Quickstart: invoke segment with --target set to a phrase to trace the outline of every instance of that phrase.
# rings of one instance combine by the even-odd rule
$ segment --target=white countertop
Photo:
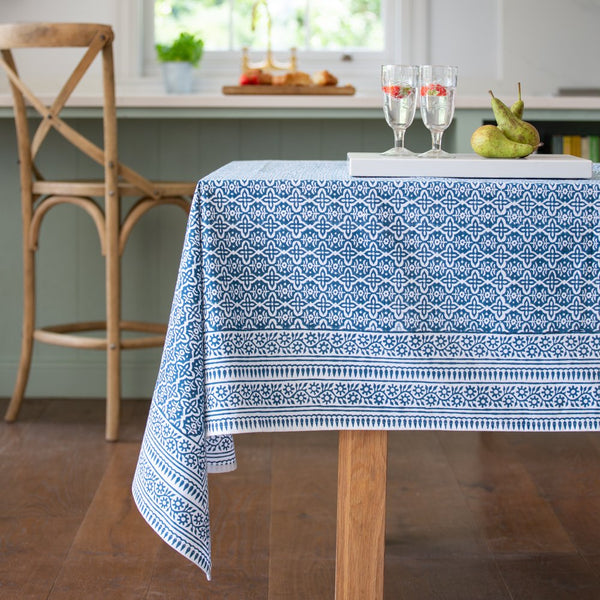
[[[212,92],[184,95],[170,95],[155,91],[141,93],[137,91],[130,92],[120,88],[117,95],[117,106],[123,108],[194,108],[245,109],[249,108],[264,109],[274,108],[281,109],[380,109],[381,99],[378,94],[366,94],[359,91],[353,96],[333,96],[311,95],[293,96],[269,95],[224,95],[219,92]],[[547,96],[545,97],[523,97],[526,109],[555,110],[600,110],[600,97],[567,97]],[[488,95],[471,96],[456,95],[456,108],[460,110],[491,109]],[[101,106],[101,94],[79,94],[73,96],[66,105],[70,107],[86,107],[93,108]],[[10,93],[0,93],[0,107],[8,107],[12,106]],[[51,101],[50,97],[41,96],[41,99]]]

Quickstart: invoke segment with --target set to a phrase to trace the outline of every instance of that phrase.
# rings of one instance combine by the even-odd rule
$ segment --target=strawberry
[[[398,85],[390,85],[388,86],[383,86],[382,89],[385,94],[390,95],[394,98],[400,99],[410,95],[412,93],[412,89],[409,87],[402,87]]]
[[[422,96],[428,95],[435,96],[446,96],[447,92],[446,88],[440,84],[434,83],[422,86],[420,92]]]
[[[257,74],[253,73],[243,73],[239,79],[239,86],[250,85],[257,85],[259,82],[259,78]]]

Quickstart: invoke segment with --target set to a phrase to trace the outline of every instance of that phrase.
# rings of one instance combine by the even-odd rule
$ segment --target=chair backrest
[[[53,129],[84,153],[104,167],[107,189],[115,190],[119,176],[153,197],[158,195],[151,182],[136,172],[117,162],[117,132],[113,48],[114,33],[109,25],[72,23],[22,23],[18,24],[0,24],[0,65],[6,72],[10,82],[13,98],[22,183],[27,185],[27,177],[42,177],[35,165],[35,158],[49,131]],[[86,48],[79,62],[49,106],[40,100],[19,76],[12,51],[17,48],[51,48]],[[103,120],[104,149],[98,146],[65,122],[60,113],[69,98],[98,55],[102,56]],[[27,104],[32,106],[42,119],[34,135],[30,138],[27,116]]]

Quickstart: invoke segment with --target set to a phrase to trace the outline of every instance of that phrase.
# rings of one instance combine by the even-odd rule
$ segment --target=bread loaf
[[[315,85],[322,86],[334,86],[338,84],[338,79],[327,70],[321,70],[316,73],[312,76],[312,80]]]
[[[309,74],[304,72],[298,71],[291,73],[287,73],[280,75],[274,75],[272,79],[273,85],[285,85],[304,86],[312,84],[312,80]]]

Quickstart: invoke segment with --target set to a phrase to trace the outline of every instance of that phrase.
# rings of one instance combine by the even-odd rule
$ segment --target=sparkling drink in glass
[[[429,158],[444,158],[454,156],[442,150],[441,143],[443,133],[451,123],[454,115],[454,101],[457,79],[457,68],[450,66],[436,66],[426,65],[420,67],[420,111],[423,122],[430,132],[432,137],[432,149],[418,156]]]
[[[386,121],[394,133],[394,147],[382,153],[386,155],[399,157],[406,156],[414,156],[413,152],[404,147],[404,137],[406,129],[413,123],[417,101],[418,67],[407,65],[383,65],[381,71],[381,82],[383,97],[383,108]]]

